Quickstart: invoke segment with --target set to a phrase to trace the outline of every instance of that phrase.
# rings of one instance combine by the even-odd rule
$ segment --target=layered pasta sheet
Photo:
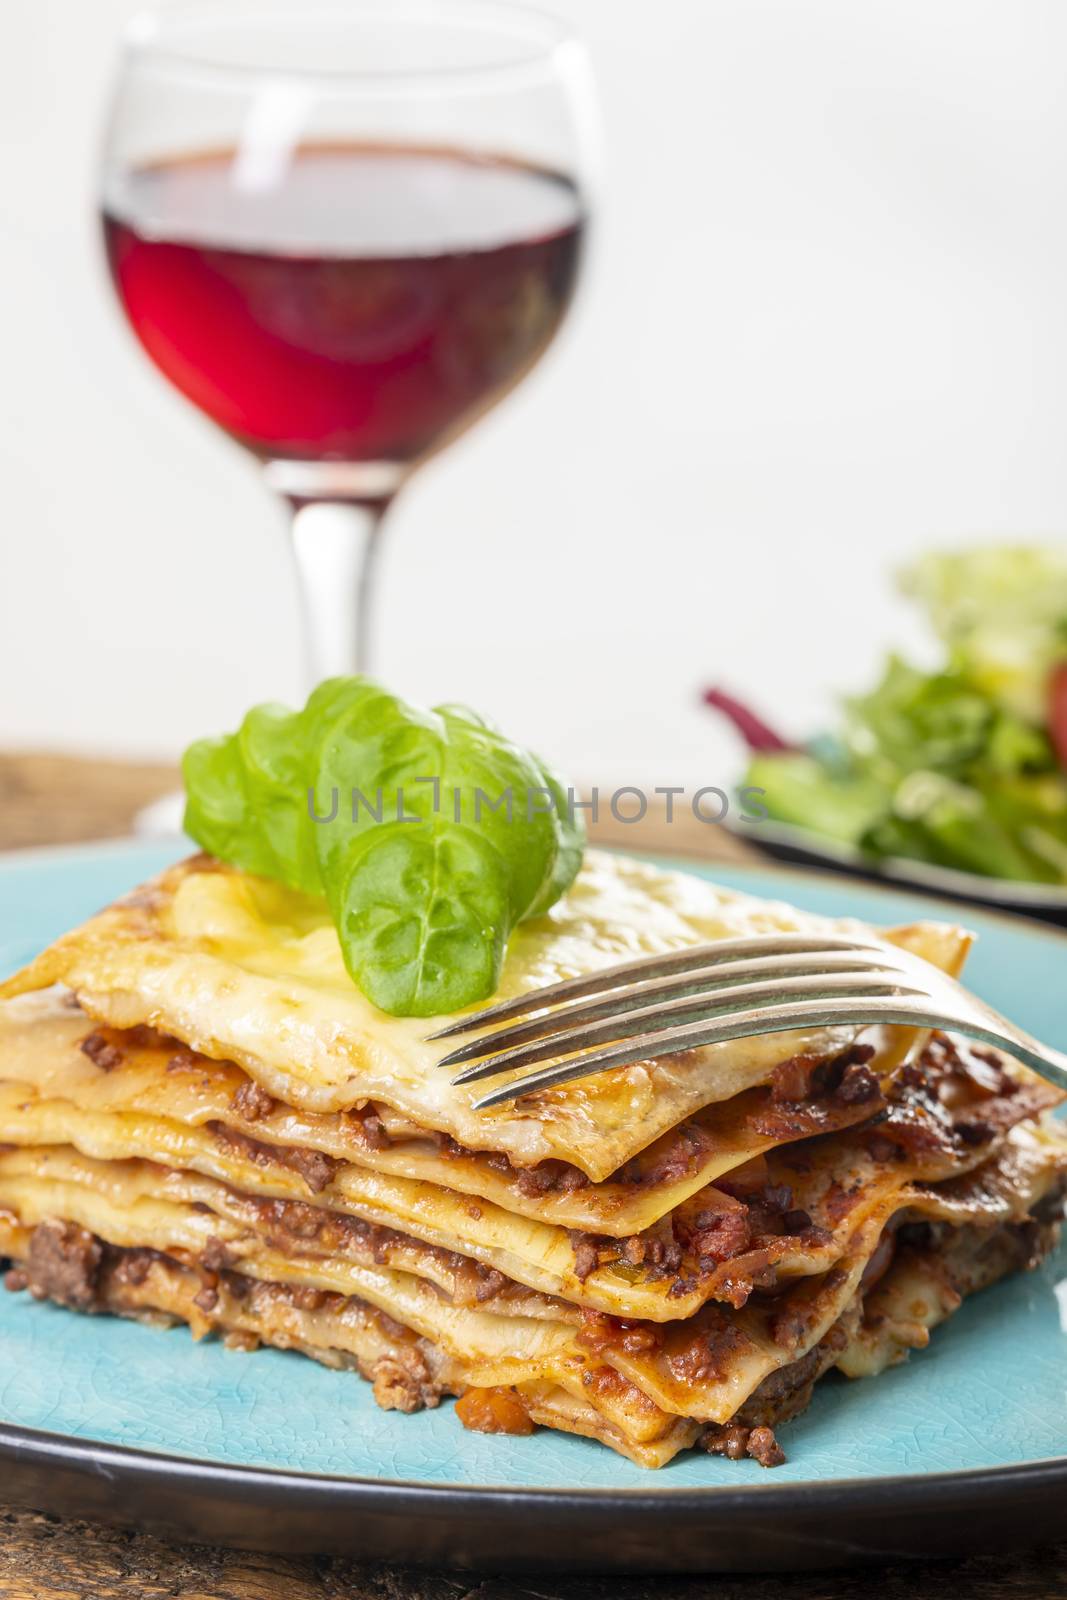
[[[377,1013],[346,977],[332,927],[314,901],[195,857],[64,937],[0,992],[0,1251],[12,1260],[7,1285],[81,1309],[185,1324],[245,1350],[269,1342],[363,1374],[381,1404],[408,1412],[452,1394],[466,1426],[519,1435],[543,1424],[596,1439],[650,1467],[693,1445],[771,1465],[781,1456],[774,1428],[800,1411],[824,1372],[869,1376],[921,1344],[964,1295],[1040,1257],[1055,1237],[1067,1160],[1048,1085],[995,1053],[907,1030],[808,1030],[662,1057],[481,1112],[436,1064],[442,1050],[425,1039],[437,1025]],[[639,954],[762,931],[846,927],[620,858],[592,855],[569,896],[513,938],[502,997]],[[880,934],[947,971],[959,972],[970,938],[956,927],[925,923]]]

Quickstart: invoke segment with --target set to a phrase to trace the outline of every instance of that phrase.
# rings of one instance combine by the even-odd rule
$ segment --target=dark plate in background
[[[1037,918],[1067,928],[1067,887],[997,879],[901,857],[877,859],[798,826],[770,821],[752,825],[728,825],[733,834],[771,860],[819,868],[849,877],[911,889]]]

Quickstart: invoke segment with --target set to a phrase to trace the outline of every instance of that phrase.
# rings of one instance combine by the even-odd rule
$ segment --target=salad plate
[[[6,1499],[62,1515],[86,1515],[182,1538],[272,1550],[344,1551],[374,1558],[475,1568],[659,1571],[766,1570],[962,1552],[1051,1538],[1059,1531],[1067,1483],[1066,1262],[1062,1253],[968,1301],[928,1348],[871,1383],[835,1378],[819,1385],[803,1428],[790,1437],[789,1460],[774,1471],[705,1455],[680,1457],[654,1476],[586,1440],[543,1430],[528,1438],[466,1433],[450,1404],[402,1418],[377,1409],[364,1384],[287,1352],[265,1349],[252,1358],[176,1327],[166,1332],[106,1316],[88,1318],[17,1294],[0,1296],[0,1450]],[[185,853],[182,840],[15,853],[0,860],[0,969],[9,973],[69,926]],[[942,902],[938,915],[968,923],[979,935],[969,974],[976,992],[1051,1044],[1067,1048],[1067,1028],[1052,975],[1067,954],[1067,940],[1053,928]],[[684,869],[737,889],[788,900],[806,910],[885,923],[930,915],[928,898],[811,872],[689,864]]]
[[[734,827],[749,843],[769,857],[897,883],[1061,922],[1067,921],[1067,554],[1061,546],[1012,545],[928,555],[900,574],[900,589],[920,611],[934,648],[921,663],[892,652],[872,688],[843,696],[837,724],[799,744],[786,738],[737,697],[716,686],[705,691],[705,704],[731,722],[750,752],[739,786],[759,794],[764,820]]]
[[[724,823],[734,835],[770,860],[885,883],[938,896],[947,896],[970,905],[984,905],[1067,927],[1067,886],[1000,879],[899,856],[875,858],[846,843],[829,839],[810,829],[774,820],[751,825]]]

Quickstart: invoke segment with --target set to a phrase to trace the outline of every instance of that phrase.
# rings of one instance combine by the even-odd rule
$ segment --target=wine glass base
[[[308,461],[273,459],[264,463],[263,474],[267,485],[277,494],[295,504],[310,502],[344,502],[382,505],[390,501],[411,471],[410,464],[381,461],[352,462]]]

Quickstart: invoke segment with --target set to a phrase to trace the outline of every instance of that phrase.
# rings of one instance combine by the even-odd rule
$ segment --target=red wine
[[[278,170],[246,163],[232,151],[134,169],[105,203],[104,224],[111,271],[130,322],[148,353],[167,377],[214,421],[261,455],[305,460],[410,461],[471,419],[520,378],[551,341],[572,294],[583,232],[582,205],[570,180],[524,164],[445,150],[382,146],[310,146],[291,154]]]

